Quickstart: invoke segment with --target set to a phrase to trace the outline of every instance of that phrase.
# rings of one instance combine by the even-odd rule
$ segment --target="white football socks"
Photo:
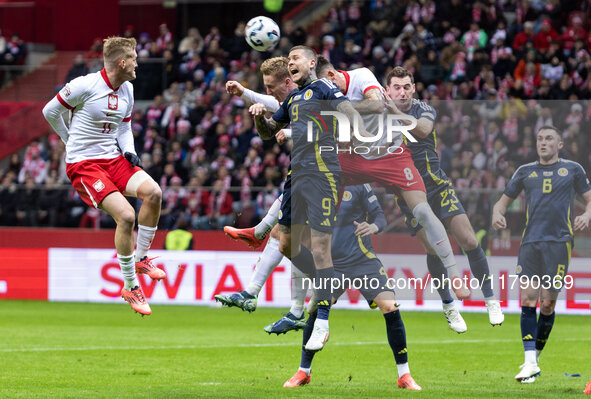
[[[413,214],[417,220],[425,230],[427,239],[447,270],[450,278],[460,277],[451,245],[445,229],[442,223],[433,212],[428,203],[424,202],[419,204],[412,210]]]
[[[529,351],[525,351],[525,354],[524,359],[526,363],[532,363],[537,364],[536,353],[536,351],[534,350],[527,350]]]
[[[126,256],[121,255],[117,254],[118,261],[121,269],[124,280],[124,288],[127,290],[131,290],[135,287],[140,285],[136,275],[134,254]]]
[[[264,239],[269,232],[271,231],[278,221],[278,217],[281,206],[283,194],[274,201],[274,202],[268,212],[258,224],[254,228],[254,234],[257,239]]]
[[[307,276],[292,264],[291,271],[291,284],[292,288],[291,295],[292,298],[290,311],[295,317],[299,318],[303,315],[304,311],[305,301],[307,290],[307,288],[304,288],[304,280]]]
[[[271,237],[270,237],[262,253],[258,259],[256,265],[255,270],[247,287],[246,291],[250,294],[257,297],[262,287],[277,265],[281,262],[283,256],[279,250],[279,241]]]
[[[135,254],[136,258],[136,262],[141,260],[143,257],[147,256],[147,253],[150,247],[156,231],[158,227],[153,227],[138,225],[137,246]]]
[[[400,378],[405,374],[410,373],[408,361],[407,363],[399,364],[397,364],[397,369],[399,379]]]

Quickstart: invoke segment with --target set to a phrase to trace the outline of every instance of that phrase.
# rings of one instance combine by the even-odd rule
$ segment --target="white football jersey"
[[[367,68],[359,68],[348,71],[339,71],[344,74],[346,82],[346,90],[344,93],[353,104],[364,100],[364,96],[367,91],[373,89],[379,89],[382,94],[382,100],[385,99],[384,93],[385,91],[372,72]],[[382,146],[382,150],[379,154],[361,154],[365,159],[377,159],[389,154],[384,149],[389,146],[400,146],[402,143],[402,136],[401,132],[393,132],[392,137],[392,142],[388,142],[386,131],[386,118],[387,112],[380,114],[370,114],[362,115],[363,120],[366,130],[372,134],[378,134],[381,125],[383,134],[379,141],[371,143],[365,143],[368,147],[377,146]]]
[[[129,82],[124,82],[118,89],[113,88],[109,81],[105,69],[70,81],[55,97],[62,105],[70,110],[70,119],[66,149],[66,163],[73,163],[89,159],[114,159],[123,153],[119,148],[118,143],[119,134],[131,135],[130,121],[134,103],[133,98],[133,85]]]

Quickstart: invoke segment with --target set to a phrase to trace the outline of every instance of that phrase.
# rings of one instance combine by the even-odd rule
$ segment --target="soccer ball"
[[[263,16],[258,16],[248,21],[245,30],[245,38],[248,44],[254,49],[258,51],[269,51],[273,49],[279,41],[280,35],[280,30],[277,24],[270,18]]]

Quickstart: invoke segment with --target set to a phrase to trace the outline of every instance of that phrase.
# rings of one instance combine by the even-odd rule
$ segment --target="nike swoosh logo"
[[[104,112],[107,118],[108,117],[115,115],[112,113]]]
[[[407,182],[407,186],[410,186],[419,182],[415,181],[413,182]]]

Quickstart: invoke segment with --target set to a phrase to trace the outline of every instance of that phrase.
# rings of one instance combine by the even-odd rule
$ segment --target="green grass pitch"
[[[177,306],[153,306],[153,316],[141,318],[126,305],[21,301],[0,301],[0,398],[285,398],[289,397],[338,398],[416,397],[427,398],[509,398],[522,397],[543,398],[582,397],[585,384],[591,377],[591,317],[557,315],[555,326],[540,362],[542,374],[534,384],[522,385],[513,379],[523,358],[519,327],[519,315],[507,315],[502,327],[491,327],[485,314],[464,314],[469,329],[460,336],[448,329],[442,313],[402,312],[407,334],[410,366],[413,377],[423,388],[422,392],[404,391],[396,387],[394,359],[386,340],[384,318],[376,311],[350,311],[335,309],[331,312],[331,338],[324,350],[317,355],[313,365],[311,385],[287,390],[281,386],[297,369],[300,357],[301,331],[279,336],[268,336],[261,328],[280,317],[280,309],[259,309],[251,314],[232,308]],[[565,372],[582,374],[582,378],[565,377]]]

